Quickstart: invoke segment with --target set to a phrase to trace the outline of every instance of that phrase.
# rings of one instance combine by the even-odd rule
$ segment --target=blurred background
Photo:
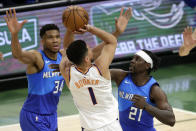
[[[0,50],[4,55],[4,61],[0,61],[0,126],[5,125],[18,123],[20,110],[27,96],[27,83],[25,71],[26,67],[12,57],[10,45],[11,43],[11,38],[5,22],[3,19],[6,10],[10,7],[15,7],[18,19],[21,20],[27,19],[29,21],[24,26],[19,35],[21,45],[24,50],[38,49],[42,49],[42,45],[40,44],[39,31],[42,26],[46,24],[53,23],[57,24],[60,29],[62,40],[66,30],[65,29],[62,23],[62,12],[70,5],[79,5],[83,7],[88,11],[89,17],[89,23],[112,33],[115,29],[115,22],[114,18],[119,16],[121,7],[124,6],[125,8],[132,7],[133,11],[133,17],[129,22],[126,30],[118,39],[118,45],[111,68],[120,68],[128,70],[129,62],[136,51],[142,49],[150,50],[162,58],[160,69],[152,74],[158,81],[162,89],[164,90],[168,97],[169,102],[173,107],[183,109],[190,111],[196,112],[196,60],[196,49],[193,49],[188,56],[182,57],[178,56],[178,51],[183,42],[182,32],[186,26],[192,26],[194,29],[196,25],[196,0],[125,0],[121,1],[117,0],[23,0],[19,1],[15,0],[0,0]],[[58,111],[58,116],[65,116],[78,113],[73,103],[71,95],[67,87],[64,87],[60,100]],[[83,39],[92,47],[94,47],[102,41],[88,33],[81,35],[76,35],[76,39]],[[117,89],[115,84],[113,82],[113,93],[117,99]]]

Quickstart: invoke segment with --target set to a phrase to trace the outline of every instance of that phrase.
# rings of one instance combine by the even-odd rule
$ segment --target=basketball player
[[[112,93],[112,88],[109,67],[113,59],[115,52],[117,44],[117,40],[113,35],[91,25],[87,25],[86,28],[87,31],[103,40],[105,44],[102,49],[102,52],[94,62],[92,65],[92,50],[87,46],[85,42],[81,40],[77,40],[71,43],[68,47],[66,51],[67,56],[62,59],[60,66],[60,70],[72,95],[76,106],[79,111],[80,117],[80,121],[83,131],[90,131],[88,130],[95,131],[122,131],[121,127],[117,119],[118,117],[118,105]],[[130,7],[123,15],[123,8],[122,8],[119,19],[122,18],[126,18],[127,23],[131,16],[131,11]],[[71,61],[74,65],[68,67],[68,61]],[[116,24],[122,24],[121,22]]]
[[[18,23],[16,15],[15,9],[9,9],[9,14],[7,10],[5,20],[12,37],[11,38],[11,44],[12,54],[14,58],[27,65],[26,73],[28,81],[28,96],[21,110],[20,115],[20,126],[23,131],[53,131],[57,130],[57,106],[62,89],[64,85],[64,80],[62,76],[60,76],[58,72],[54,73],[52,71],[48,66],[50,64],[59,64],[61,60],[63,52],[63,49],[60,50],[61,39],[59,29],[56,25],[52,24],[48,24],[43,26],[40,31],[40,35],[43,46],[43,50],[38,51],[36,50],[23,51],[19,42],[18,37],[18,33],[22,27],[27,21],[25,19],[22,23]],[[68,31],[65,33],[64,48],[68,47],[69,41],[73,41],[73,35],[71,31],[67,30]]]
[[[115,81],[118,87],[118,95],[119,113],[119,117],[121,126],[124,131],[156,131],[154,127],[153,121],[153,117],[157,118],[161,122],[170,126],[174,126],[175,122],[175,117],[171,106],[169,105],[166,94],[164,92],[159,86],[158,82],[150,75],[151,71],[156,71],[160,62],[159,58],[151,52],[146,50],[139,50],[133,57],[130,63],[129,71],[125,71],[120,69],[110,69],[111,74],[111,78]]]
[[[0,51],[0,60],[3,60],[3,55]]]
[[[192,34],[192,27],[188,27],[184,29],[183,36],[184,42],[182,46],[180,47],[179,51],[179,55],[181,56],[185,56],[189,55],[190,51],[195,47],[196,47],[196,28]]]

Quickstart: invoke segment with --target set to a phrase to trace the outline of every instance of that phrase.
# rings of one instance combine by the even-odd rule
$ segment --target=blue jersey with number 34
[[[40,114],[52,114],[56,112],[57,110],[57,103],[58,105],[60,95],[64,85],[64,80],[62,76],[61,77],[59,72],[53,72],[52,73],[53,69],[50,69],[49,66],[51,64],[60,64],[60,63],[62,56],[58,51],[57,59],[56,60],[52,60],[47,57],[42,50],[41,52],[44,63],[44,66],[42,70],[40,72],[32,74],[27,74],[28,84],[28,96],[23,106],[23,108],[24,110]]]
[[[119,111],[119,115],[120,123],[122,127],[123,131],[156,131],[153,125],[153,116],[151,115],[146,111],[142,109],[136,108],[131,100],[131,99],[135,93],[136,94],[145,97],[147,103],[152,105],[155,106],[150,100],[150,91],[151,87],[155,84],[157,84],[156,80],[152,77],[150,79],[144,86],[141,86],[139,87],[134,84],[131,78],[131,74],[128,74],[120,84],[118,90],[118,95]]]

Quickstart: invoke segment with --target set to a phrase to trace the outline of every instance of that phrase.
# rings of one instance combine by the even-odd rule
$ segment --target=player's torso
[[[33,112],[41,114],[50,114],[56,112],[57,106],[59,99],[59,97],[63,88],[65,82],[64,81],[63,77],[59,75],[59,72],[52,72],[53,70],[49,68],[49,65],[52,64],[59,64],[61,60],[62,57],[60,53],[58,53],[57,58],[57,60],[52,60],[50,59],[41,51],[42,56],[44,63],[43,69],[40,72],[32,74],[27,74],[28,82],[28,94],[27,101],[26,99],[24,106],[23,104],[23,109]]]
[[[128,131],[132,130],[137,131],[155,131],[155,129],[153,127],[153,117],[146,111],[142,109],[137,108],[131,104],[133,104],[133,102],[131,100],[134,94],[140,95],[146,98],[147,103],[152,105],[155,106],[150,100],[150,89],[152,85],[156,83],[156,81],[151,77],[150,79],[144,86],[140,87],[137,86],[133,83],[129,73],[121,83],[119,86],[118,91],[118,96],[119,112],[120,122],[123,129],[123,131]]]
[[[109,123],[117,118],[117,112],[118,114],[117,107],[117,102],[114,97],[112,93],[111,80],[107,80],[101,76],[101,75],[98,69],[95,65],[92,65],[89,69],[85,74],[81,73],[75,66],[72,66],[70,70],[70,81],[69,88],[73,97],[75,104],[80,112],[81,124],[85,128],[91,129],[103,126],[104,124]]]

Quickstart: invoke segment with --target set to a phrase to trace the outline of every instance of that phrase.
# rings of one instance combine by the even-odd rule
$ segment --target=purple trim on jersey
[[[102,77],[102,74],[100,70],[96,64],[93,64],[97,69],[99,72]]]
[[[79,70],[76,66],[74,66],[77,71],[85,75],[87,74],[92,66],[93,65],[91,65],[88,70],[84,73],[81,71],[80,72],[80,68]]]

